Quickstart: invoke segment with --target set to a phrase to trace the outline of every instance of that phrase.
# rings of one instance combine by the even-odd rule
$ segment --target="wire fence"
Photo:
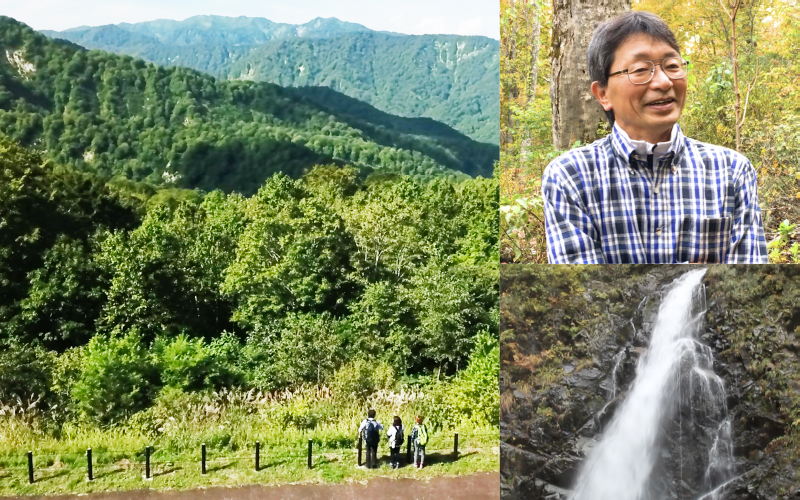
[[[258,440],[246,450],[231,454],[208,449],[203,442],[194,453],[169,457],[167,451],[158,450],[155,446],[148,446],[140,450],[130,450],[88,449],[84,452],[16,453],[0,453],[0,480],[27,472],[29,483],[34,483],[42,473],[57,472],[65,470],[85,469],[88,480],[93,480],[96,473],[124,470],[140,470],[144,479],[151,479],[156,476],[191,467],[198,467],[203,475],[241,463],[249,463],[256,472],[276,465],[306,459],[308,468],[331,462],[353,460],[355,465],[362,466],[366,447],[359,436],[356,449],[328,448],[316,444],[310,438],[304,451],[288,451],[280,447],[263,448]],[[463,435],[454,432],[451,447],[426,448],[426,455],[438,455],[455,462],[459,456],[459,438],[462,445],[465,441],[496,436],[491,433]],[[413,446],[409,435],[405,449],[401,451],[407,463],[411,463]],[[483,450],[487,448],[469,448],[473,450]]]

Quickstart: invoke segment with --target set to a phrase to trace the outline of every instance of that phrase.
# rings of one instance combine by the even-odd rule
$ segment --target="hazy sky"
[[[263,17],[275,22],[301,24],[317,17],[335,17],[341,20],[361,24],[373,30],[393,31],[408,34],[446,34],[479,35],[499,39],[499,1],[493,0],[231,0],[0,0],[0,14],[11,17],[36,29],[62,30],[83,25],[95,26],[125,22],[133,23],[158,19],[182,20],[195,15],[210,15]]]

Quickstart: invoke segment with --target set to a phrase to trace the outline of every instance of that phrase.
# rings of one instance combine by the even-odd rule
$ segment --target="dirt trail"
[[[499,499],[499,474],[495,472],[462,477],[440,477],[425,481],[404,478],[395,480],[384,478],[377,478],[364,484],[256,486],[245,486],[234,488],[216,488],[162,492],[146,490],[138,490],[85,495],[4,497],[8,500],[74,500],[78,499],[97,500],[188,500],[192,499],[219,500],[358,500],[364,499],[375,500],[488,500]]]

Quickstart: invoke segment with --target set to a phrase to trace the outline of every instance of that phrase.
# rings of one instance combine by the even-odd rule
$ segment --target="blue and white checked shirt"
[[[747,158],[730,149],[693,140],[684,136],[678,126],[671,149],[650,167],[646,157],[640,157],[626,135],[615,125],[608,136],[589,145],[569,151],[554,160],[545,170],[542,185],[549,263],[768,263],[767,250],[758,198],[755,170]]]

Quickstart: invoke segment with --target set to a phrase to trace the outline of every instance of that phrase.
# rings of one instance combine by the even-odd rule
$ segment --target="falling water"
[[[722,380],[713,371],[713,354],[711,349],[696,340],[705,312],[704,296],[700,285],[705,269],[690,271],[674,282],[659,308],[648,349],[638,360],[636,377],[628,394],[617,410],[611,422],[590,454],[579,475],[570,500],[659,500],[670,497],[683,500],[716,498],[715,490],[733,475],[731,432]],[[676,470],[667,470],[665,456],[670,456],[670,449],[680,456],[671,462]],[[611,392],[614,397],[617,390],[616,385]]]

